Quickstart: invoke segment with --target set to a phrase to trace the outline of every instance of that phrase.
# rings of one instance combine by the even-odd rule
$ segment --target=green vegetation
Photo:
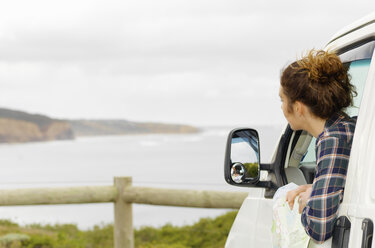
[[[257,163],[245,163],[243,164],[246,169],[247,173],[246,174],[246,178],[257,178],[259,173],[259,164]]]
[[[22,227],[17,224],[7,220],[0,220],[0,247],[3,248],[113,248],[113,224],[96,226],[90,230],[84,231],[78,229],[77,226],[69,224],[61,225],[43,225],[35,224]],[[144,227],[135,230],[135,248],[142,248],[215,248],[224,247],[226,239],[237,212],[234,210],[216,218],[206,218],[200,219],[196,224],[177,227],[168,224],[158,228],[148,227]]]

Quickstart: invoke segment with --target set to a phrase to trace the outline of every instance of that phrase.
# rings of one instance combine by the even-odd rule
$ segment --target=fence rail
[[[134,240],[132,214],[132,203],[156,205],[188,207],[238,209],[247,196],[247,192],[229,192],[223,191],[201,190],[168,189],[160,188],[140,187],[132,186],[132,177],[116,177],[114,180],[114,186],[83,186],[79,187],[47,188],[15,189],[0,190],[0,206],[38,205],[81,204],[110,202],[114,203],[114,240],[115,248],[134,248]]]

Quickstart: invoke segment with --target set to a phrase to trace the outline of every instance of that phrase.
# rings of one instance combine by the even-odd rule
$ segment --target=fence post
[[[115,177],[114,180],[115,187],[117,188],[118,194],[115,201],[114,206],[114,248],[134,248],[133,220],[132,215],[132,203],[128,203],[123,200],[123,194],[126,188],[131,186],[132,182],[132,177]]]

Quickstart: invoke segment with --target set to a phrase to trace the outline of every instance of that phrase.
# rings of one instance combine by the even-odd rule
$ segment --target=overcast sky
[[[126,119],[136,121],[152,121],[201,125],[234,125],[268,123],[283,123],[278,93],[280,70],[303,52],[312,48],[323,48],[327,41],[341,28],[375,10],[375,1],[326,1],[320,0],[310,1],[198,0],[102,0],[67,0],[61,1],[41,0],[1,1],[0,8],[0,107],[15,109],[62,118]]]

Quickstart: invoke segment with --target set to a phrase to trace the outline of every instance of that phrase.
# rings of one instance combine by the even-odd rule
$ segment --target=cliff
[[[73,139],[74,137],[73,131],[70,124],[67,121],[57,120],[41,115],[29,114],[24,112],[5,109],[0,108],[0,142],[5,143],[40,141],[56,140]]]

